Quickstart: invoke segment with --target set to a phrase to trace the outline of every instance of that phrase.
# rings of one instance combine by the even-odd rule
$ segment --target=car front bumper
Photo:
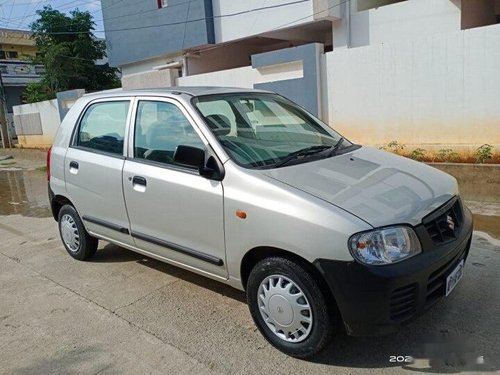
[[[434,247],[429,238],[423,238],[428,233],[422,224],[415,229],[423,245],[423,252],[414,257],[396,264],[381,266],[367,266],[354,261],[349,262],[320,259],[313,262],[327,282],[334,296],[348,334],[355,336],[367,336],[388,334],[419,316],[445,296],[447,277],[461,261],[466,259],[470,248],[472,236],[472,214],[465,206],[462,211],[462,222],[455,240]]]

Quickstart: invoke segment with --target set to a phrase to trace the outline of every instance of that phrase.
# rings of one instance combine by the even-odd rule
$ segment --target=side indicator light
[[[245,211],[241,210],[236,210],[236,216],[240,218],[241,219],[246,219],[247,217],[247,213]]]

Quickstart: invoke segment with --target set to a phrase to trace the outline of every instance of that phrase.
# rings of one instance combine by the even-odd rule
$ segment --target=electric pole
[[[2,140],[2,144],[3,148],[11,148],[10,139],[8,129],[7,119],[6,106],[6,99],[1,69],[0,71],[0,133]]]

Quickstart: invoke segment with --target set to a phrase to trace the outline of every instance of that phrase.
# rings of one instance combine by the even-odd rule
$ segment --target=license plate
[[[458,283],[462,277],[463,275],[464,264],[464,260],[461,260],[461,261],[457,266],[448,276],[446,280],[446,296],[448,296]]]

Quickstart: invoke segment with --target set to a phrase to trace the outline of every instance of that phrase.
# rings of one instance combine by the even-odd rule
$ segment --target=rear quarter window
[[[110,102],[102,102],[93,104],[87,108],[80,123],[76,140],[76,145],[82,147],[93,150],[119,155],[123,154],[125,130],[130,101],[112,101]]]

